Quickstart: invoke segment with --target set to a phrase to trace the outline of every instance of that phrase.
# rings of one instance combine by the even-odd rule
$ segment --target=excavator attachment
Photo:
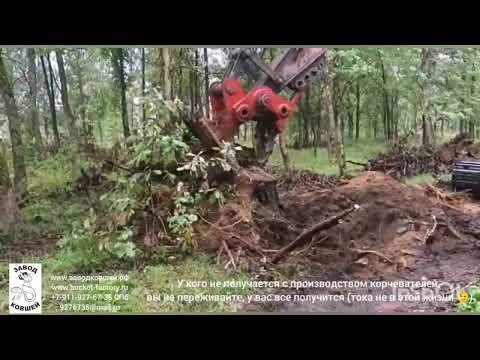
[[[221,146],[222,141],[232,142],[241,125],[251,121],[256,121],[255,142],[255,150],[258,163],[265,164],[272,153],[277,135],[286,129],[303,96],[304,91],[311,82],[324,74],[327,50],[323,48],[293,48],[285,51],[281,54],[269,65],[254,51],[242,50],[233,54],[230,64],[225,74],[223,81],[214,83],[210,86],[209,93],[212,112],[210,120],[200,116],[190,122],[190,126],[206,148]],[[246,90],[241,81],[245,78],[255,81],[255,86],[250,90]],[[279,94],[283,92],[291,92],[290,98]]]

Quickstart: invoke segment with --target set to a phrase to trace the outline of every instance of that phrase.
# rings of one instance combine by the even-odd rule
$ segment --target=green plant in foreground
[[[458,303],[457,307],[462,311],[464,312],[475,313],[480,313],[480,287],[472,287],[474,288],[470,288],[468,292],[469,296],[469,300],[466,304]]]
[[[181,242],[183,250],[187,250],[191,248],[195,245],[193,241],[193,231],[194,233],[193,225],[198,219],[197,215],[191,212],[192,207],[195,205],[195,199],[190,192],[185,189],[183,183],[179,182],[176,189],[177,195],[175,196],[174,203],[175,207],[172,215],[167,218],[168,225],[172,232],[176,237],[177,241]]]

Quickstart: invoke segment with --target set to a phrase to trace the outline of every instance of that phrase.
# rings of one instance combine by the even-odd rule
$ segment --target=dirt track
[[[265,208],[258,206],[255,210],[255,220],[263,248],[280,248],[292,240],[305,229],[355,204],[360,205],[360,209],[350,215],[340,224],[314,236],[308,245],[293,252],[287,261],[301,263],[306,270],[299,275],[301,279],[329,281],[356,280],[392,281],[397,280],[407,281],[435,280],[464,286],[478,280],[480,273],[480,220],[480,203],[470,200],[458,201],[453,204],[433,198],[420,188],[414,188],[381,173],[367,172],[347,183],[336,187],[327,182],[327,188],[321,187],[321,182],[309,181],[293,188],[280,184],[280,199],[284,208],[281,214],[276,214]],[[353,311],[357,312],[402,311],[445,311],[452,307],[454,302],[388,303],[360,302],[350,305],[339,302],[290,303],[276,305],[270,310],[281,311]],[[335,290],[305,289],[303,293],[339,293],[340,289]],[[438,224],[424,244],[427,230],[432,228],[434,221]],[[373,290],[357,289],[356,294]],[[378,252],[364,254],[364,250]],[[392,289],[383,289],[387,293],[391,293]]]

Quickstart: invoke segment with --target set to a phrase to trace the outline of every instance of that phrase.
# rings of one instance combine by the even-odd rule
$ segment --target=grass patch
[[[68,188],[72,180],[73,171],[71,160],[67,153],[59,152],[53,157],[36,163],[29,173],[29,186],[28,190],[31,195],[36,198],[41,197],[45,197],[59,192]]]
[[[31,239],[47,237],[57,238],[66,232],[71,230],[74,221],[80,219],[88,214],[89,206],[84,199],[76,196],[67,200],[56,197],[54,198],[43,198],[30,202],[23,210],[24,222],[21,227],[21,236],[25,238],[28,237]]]
[[[327,148],[318,148],[316,158],[314,148],[297,150],[295,149],[288,149],[292,165],[296,168],[308,170],[328,175],[334,175],[338,174],[338,166],[335,162],[331,162],[328,157]],[[345,149],[346,159],[351,161],[364,163],[377,154],[386,149],[386,144],[382,141],[370,141],[364,140],[357,142],[346,142]],[[270,160],[273,165],[281,165],[283,164],[280,152],[277,145]],[[359,165],[347,164],[347,172],[353,173],[364,169]]]
[[[133,270],[121,272],[106,272],[100,274],[123,276],[129,279],[100,282],[82,282],[66,281],[52,278],[52,275],[59,274],[47,265],[44,270],[44,300],[45,312],[55,313],[62,312],[90,312],[92,307],[109,307],[121,313],[169,313],[176,312],[187,313],[210,312],[231,312],[236,310],[235,305],[228,301],[201,301],[197,302],[178,299],[178,295],[247,295],[252,290],[225,287],[189,288],[179,284],[180,280],[191,281],[244,281],[250,278],[244,273],[229,273],[214,264],[210,258],[205,256],[197,256],[174,262],[149,266],[141,270]],[[92,288],[80,291],[62,290],[54,287],[61,285],[67,286],[80,284],[88,285],[92,284]],[[162,299],[164,294],[175,297],[173,301],[152,301],[150,296],[158,297]],[[97,289],[96,285],[118,287],[118,291]],[[67,298],[73,296],[80,296],[79,300]],[[73,308],[74,304],[78,304],[77,308]]]
[[[405,179],[405,183],[408,185],[415,186],[421,186],[427,184],[432,184],[437,180],[430,174],[421,174],[419,175],[413,176]]]
[[[189,288],[184,285],[180,286],[179,280],[192,281],[242,281],[251,280],[247,273],[228,272],[214,263],[212,258],[201,255],[198,255],[150,266],[141,269],[120,271],[106,270],[100,273],[84,273],[89,275],[117,276],[117,280],[109,281],[91,281],[85,282],[59,278],[59,276],[82,275],[77,273],[59,270],[54,264],[54,259],[28,259],[29,262],[41,262],[43,266],[43,313],[108,313],[112,311],[120,313],[180,313],[233,312],[237,310],[236,305],[230,301],[199,301],[198,302],[178,299],[178,295],[209,295],[214,296],[241,295],[245,296],[252,293],[253,289],[247,289],[223,287],[201,287]],[[8,313],[8,266],[0,263],[0,313]],[[149,300],[149,295],[162,298],[164,294],[175,297],[173,301],[162,302]],[[83,290],[70,290],[69,286],[83,285],[91,285]]]

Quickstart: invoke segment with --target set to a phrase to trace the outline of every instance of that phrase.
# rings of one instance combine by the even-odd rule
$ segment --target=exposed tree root
[[[395,262],[385,255],[377,251],[371,250],[352,249],[353,252],[363,255],[366,254],[373,254],[383,259],[391,264],[395,264]]]
[[[294,249],[302,245],[312,236],[319,231],[327,229],[338,224],[339,220],[343,218],[352,212],[359,208],[358,204],[353,206],[334,216],[330,217],[330,218],[315,225],[301,234],[293,241],[278,252],[271,261],[274,264],[279,262],[283,257]]]

